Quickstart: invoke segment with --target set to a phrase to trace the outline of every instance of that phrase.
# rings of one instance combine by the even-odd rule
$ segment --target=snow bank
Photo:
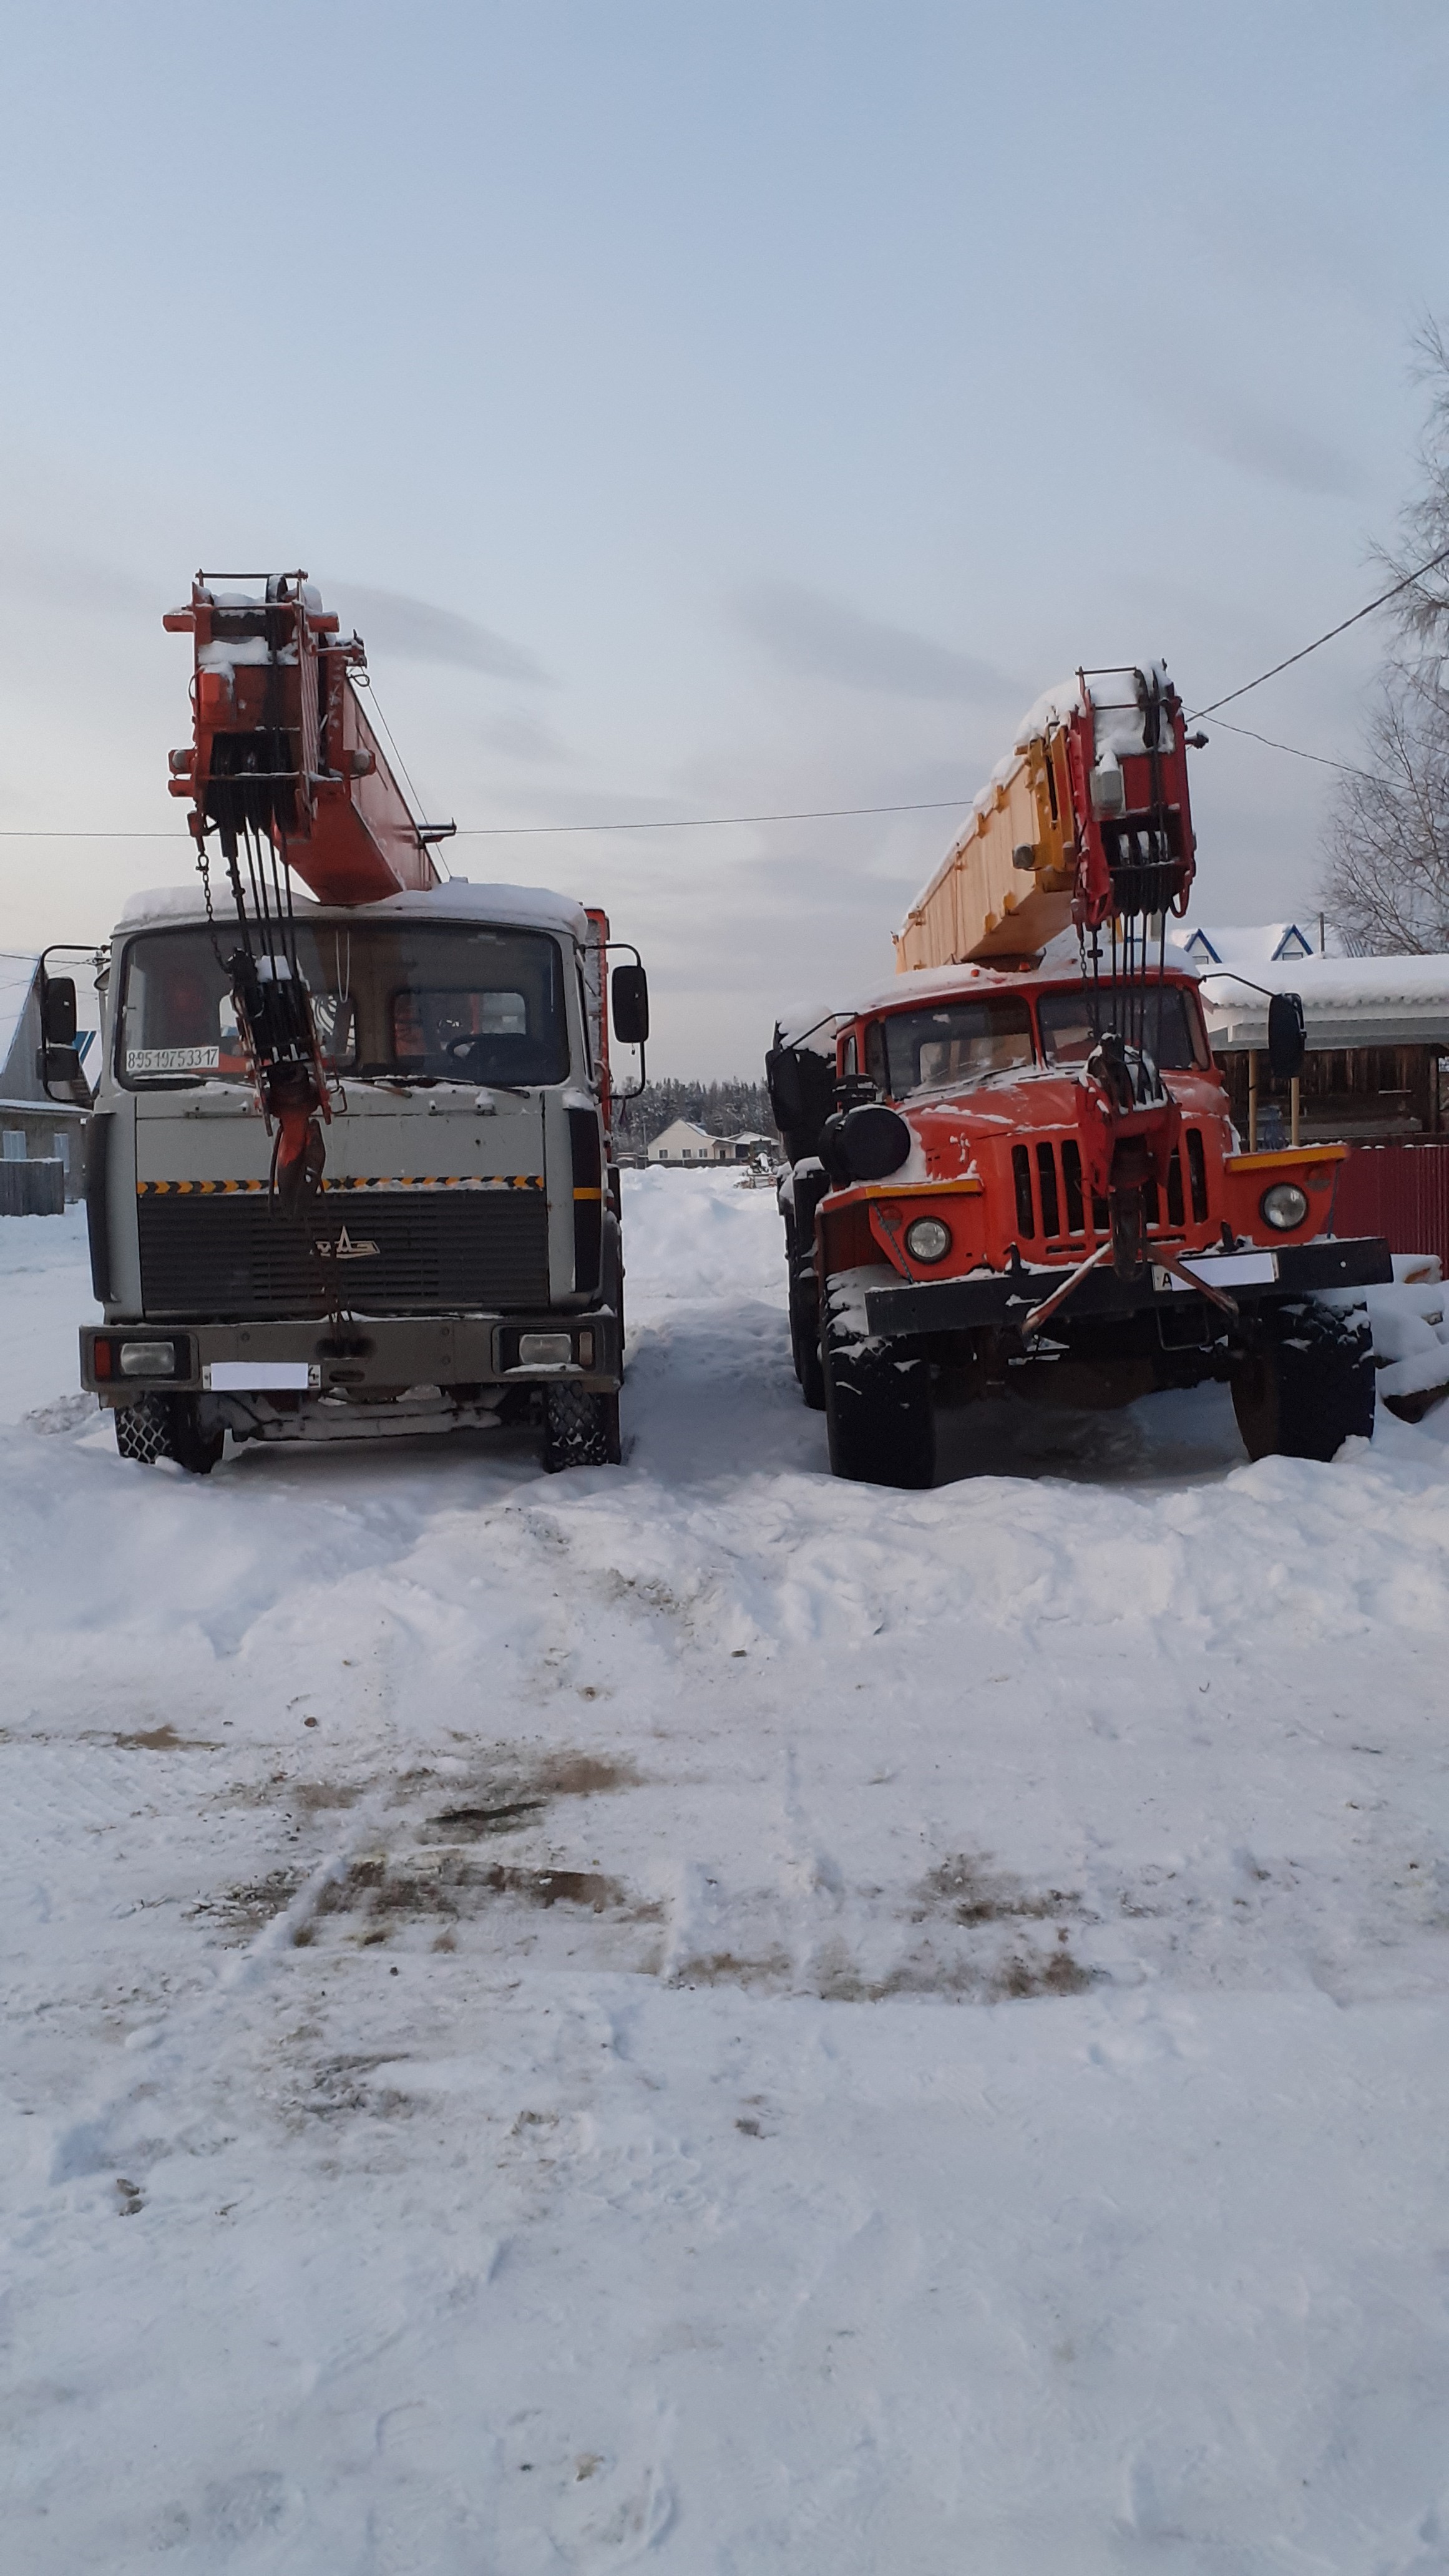
[[[548,1479],[523,1434],[487,1433],[374,1458],[243,1454],[203,1484],[122,1464],[102,1421],[19,1421],[74,1384],[67,1337],[89,1306],[80,1234],[71,1219],[0,1226],[0,1314],[43,1294],[56,1320],[52,1358],[6,1332],[0,1515],[7,1691],[0,1745],[0,1927],[7,1986],[0,2201],[6,2237],[10,2556],[31,2575],[184,2576],[527,2576],[547,2569],[1112,2576],[1121,2569],[1428,2571],[1445,2525],[1442,2137],[1449,2119],[1443,1662],[1449,1637],[1449,1463],[1440,1431],[1392,1421],[1333,1465],[1244,1460],[1221,1389],[1097,1417],[983,1417],[976,1476],[920,1495],[835,1485],[790,1371],[774,1205],[726,1173],[626,1177],[630,1358],[624,1468]]]
[[[78,1326],[100,1315],[90,1296],[85,1209],[75,1203],[54,1217],[0,1217],[0,1424],[16,1422],[35,1408],[60,1405],[62,1417],[78,1415]]]

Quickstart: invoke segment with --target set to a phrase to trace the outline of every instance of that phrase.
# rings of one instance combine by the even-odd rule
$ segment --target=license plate
[[[214,1392],[280,1392],[303,1391],[320,1386],[320,1365],[299,1361],[218,1361],[203,1365],[203,1386]]]
[[[1181,1266],[1207,1285],[1228,1289],[1274,1283],[1278,1276],[1277,1255],[1270,1251],[1252,1251],[1185,1257]],[[1190,1293],[1189,1282],[1175,1273],[1153,1265],[1153,1286],[1159,1292]]]

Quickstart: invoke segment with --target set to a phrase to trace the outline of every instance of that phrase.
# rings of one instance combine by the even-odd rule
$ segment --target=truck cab
[[[1248,1450],[1331,1457],[1348,1434],[1373,1428],[1373,1370],[1364,1319],[1338,1294],[1391,1278],[1387,1245],[1332,1231],[1340,1144],[1245,1154],[1206,1037],[1195,976],[1185,970],[1120,984],[1079,971],[954,965],[898,971],[886,988],[833,1020],[834,1065],[779,1032],[766,1070],[793,1164],[782,1198],[790,1266],[792,1343],[806,1401],[826,1410],[835,1473],[910,1486],[932,1481],[936,1407],[999,1390],[1058,1404],[1120,1404],[1156,1389],[1226,1379]]]
[[[276,1140],[237,1019],[230,931],[213,920],[198,888],[136,897],[116,930],[103,983],[102,1075],[91,1133],[88,1190],[94,1290],[105,1320],[81,1334],[81,1379],[114,1414],[121,1454],[206,1471],[234,1441],[354,1441],[521,1420],[537,1422],[550,1466],[618,1461],[623,1342],[619,1183],[611,1145],[605,918],[549,890],[471,885],[458,879],[356,906],[296,901],[286,949],[309,995],[325,1086],[325,1162],[315,1187],[289,1208],[276,1191]],[[642,971],[616,1000],[616,1035],[641,1036]]]

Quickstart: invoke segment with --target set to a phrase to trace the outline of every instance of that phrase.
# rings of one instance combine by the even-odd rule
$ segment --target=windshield
[[[1091,993],[1085,985],[1040,996],[1038,1016],[1044,1053],[1049,1063],[1075,1067],[1086,1062],[1103,1030],[1116,1026],[1130,1043],[1142,1045],[1161,1071],[1205,1069],[1209,1060],[1196,998],[1177,985],[1121,988],[1104,983],[1096,995],[1097,1025],[1093,1030]]]
[[[936,1009],[897,1014],[872,1024],[867,1034],[867,1070],[880,1088],[896,1099],[918,1088],[937,1088],[1033,1063],[1030,1011],[1024,997],[996,996],[946,1003]]]
[[[310,988],[324,1061],[339,1074],[440,1079],[522,1086],[560,1081],[569,1070],[559,948],[550,936],[526,931],[397,923],[296,929],[297,963]],[[117,1070],[128,1086],[198,1076],[247,1079],[225,962],[238,942],[236,927],[219,923],[215,934],[201,928],[143,934],[127,946],[119,1019]]]

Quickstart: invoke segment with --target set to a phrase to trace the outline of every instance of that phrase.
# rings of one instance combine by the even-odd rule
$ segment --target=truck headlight
[[[939,1218],[929,1216],[916,1219],[905,1230],[905,1245],[912,1258],[926,1264],[940,1262],[950,1250],[953,1238],[949,1226]]]
[[[121,1375],[133,1379],[173,1378],[177,1373],[176,1351],[174,1343],[157,1341],[121,1341],[119,1348],[119,1370]]]
[[[1305,1220],[1309,1212],[1309,1203],[1305,1192],[1294,1183],[1284,1181],[1274,1184],[1263,1193],[1259,1203],[1261,1215],[1266,1223],[1280,1231],[1293,1230]]]

